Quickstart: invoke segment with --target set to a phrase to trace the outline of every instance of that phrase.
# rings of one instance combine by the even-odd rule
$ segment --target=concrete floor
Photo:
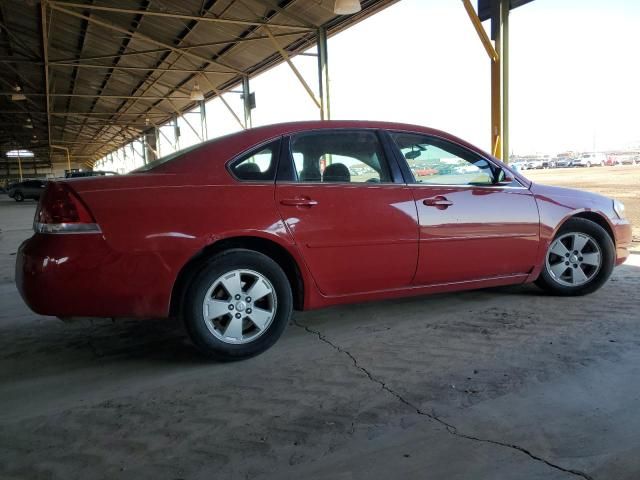
[[[563,299],[544,296],[532,285],[349,306],[295,315],[294,322],[273,349],[252,360],[231,364],[207,363],[195,353],[174,321],[96,321],[70,325],[31,313],[22,302],[12,282],[15,251],[20,240],[29,236],[35,203],[16,204],[4,198],[0,202],[0,477],[4,479],[76,478],[163,479],[259,478],[368,479],[410,478],[431,479],[640,479],[640,255],[633,256],[601,291],[588,297]]]

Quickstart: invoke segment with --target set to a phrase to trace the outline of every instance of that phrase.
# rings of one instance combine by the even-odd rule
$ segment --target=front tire
[[[293,300],[291,286],[282,268],[271,258],[258,252],[242,249],[232,249],[217,255],[195,278],[188,290],[183,307],[183,317],[188,334],[195,345],[205,355],[222,361],[239,360],[260,354],[272,346],[285,330],[292,313]]]
[[[609,279],[615,264],[615,247],[612,239],[606,231],[598,224],[589,220],[581,218],[571,218],[561,226],[546,252],[543,268],[536,284],[544,290],[554,295],[567,296],[574,296],[583,295],[595,292]]]
[[[24,196],[21,191],[16,191],[14,195],[14,200],[17,202],[21,202],[24,200]]]

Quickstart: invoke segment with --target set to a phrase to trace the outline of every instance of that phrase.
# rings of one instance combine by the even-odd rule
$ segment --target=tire
[[[587,162],[586,166],[588,167],[586,168],[590,168],[592,166],[591,162]]]
[[[21,202],[24,200],[24,196],[21,191],[16,191],[14,195],[14,200],[17,202]]]
[[[551,294],[562,296],[576,296],[589,294],[594,292],[604,285],[612,273],[615,263],[615,245],[608,233],[598,224],[589,220],[581,218],[571,218],[561,226],[545,255],[544,264],[540,275],[536,282],[539,287]],[[578,250],[574,249],[578,242]]]
[[[232,249],[217,255],[196,275],[187,292],[182,310],[185,327],[193,343],[206,356],[223,361],[240,360],[260,354],[272,346],[284,332],[292,313],[293,299],[291,286],[286,275],[280,266],[268,256],[251,250],[241,249]],[[255,291],[256,299],[247,295]],[[212,312],[207,315],[209,319],[205,318],[205,312]]]

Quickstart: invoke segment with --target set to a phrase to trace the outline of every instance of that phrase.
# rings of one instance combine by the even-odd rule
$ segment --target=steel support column
[[[502,81],[502,140],[501,144],[502,150],[502,154],[501,159],[508,164],[509,160],[509,70],[509,20],[510,6],[508,0],[501,0],[502,5],[501,12],[501,38],[500,53]]]
[[[492,37],[495,43],[494,47],[471,3],[470,0],[462,0],[468,14],[491,61],[491,147],[493,155],[507,162],[509,145],[508,138],[508,20],[510,5],[510,0],[493,0],[492,9]]]
[[[71,170],[71,166],[70,155],[69,149],[66,147],[58,145],[50,145],[51,150],[52,149],[57,149],[65,151],[67,160],[67,167],[69,171]]]
[[[17,154],[18,163],[19,171],[19,177],[21,183],[23,180],[23,175],[22,164],[20,154],[20,147],[18,147]]]
[[[208,138],[208,132],[206,118],[206,111],[205,100],[200,100],[199,103],[200,122],[201,126],[202,141],[206,141]]]
[[[317,36],[318,66],[319,86],[320,104],[321,102],[320,110],[321,120],[330,120],[330,85],[328,63],[328,51],[326,30],[323,28],[319,28]]]
[[[244,110],[244,114],[245,128],[247,129],[252,127],[252,120],[251,113],[252,107],[250,85],[249,77],[244,75],[242,83],[242,95]]]
[[[46,99],[46,111],[48,135],[48,143],[50,147],[52,142],[51,121],[51,105],[49,85],[49,68],[48,49],[49,39],[47,19],[47,1],[43,0],[41,3],[41,31],[43,52],[44,84]]]
[[[495,47],[498,57],[498,61],[492,63],[491,83],[492,99],[492,142],[494,155],[506,162],[509,160],[509,104],[508,100],[509,92],[509,22],[510,0],[494,0],[492,15],[492,30]]]

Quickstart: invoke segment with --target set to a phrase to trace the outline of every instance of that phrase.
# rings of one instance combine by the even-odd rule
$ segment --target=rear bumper
[[[17,254],[15,275],[17,287],[26,304],[37,314],[65,317],[80,316],[103,317],[162,317],[168,315],[171,291],[175,277],[159,255],[155,253],[122,254],[111,249],[100,234],[53,235],[36,234],[21,244]]]
[[[613,224],[616,247],[616,265],[620,265],[626,261],[630,254],[629,250],[632,242],[632,228],[630,222],[626,220],[618,220]]]

